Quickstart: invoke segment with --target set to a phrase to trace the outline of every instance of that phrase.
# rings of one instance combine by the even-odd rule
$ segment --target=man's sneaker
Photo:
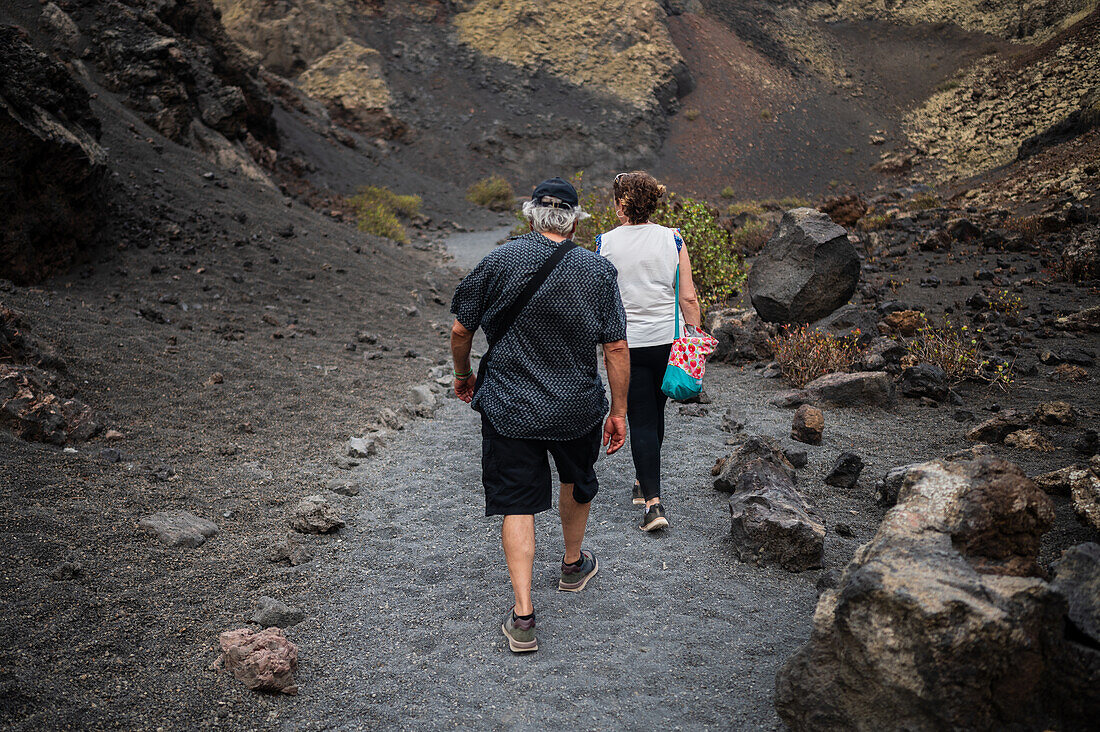
[[[559,590],[577,592],[583,589],[587,583],[598,571],[598,561],[592,552],[583,549],[581,553],[582,562],[578,565],[568,565],[563,562],[561,568],[561,577],[559,581]]]
[[[515,653],[523,653],[537,651],[538,647],[535,631],[535,618],[522,619],[514,616],[514,607],[509,610],[502,626],[502,632],[506,636],[510,650]]]
[[[652,531],[668,527],[669,523],[666,517],[661,503],[656,503],[647,507],[644,514],[639,528],[644,531]]]
[[[645,498],[639,483],[635,482],[632,494],[632,503],[635,505],[645,505]]]

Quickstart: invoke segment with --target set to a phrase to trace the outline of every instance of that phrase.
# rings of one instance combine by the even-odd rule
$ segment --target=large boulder
[[[328,502],[322,495],[311,495],[303,498],[292,508],[288,521],[292,529],[300,533],[315,534],[331,533],[345,526],[345,522],[337,509]]]
[[[721,463],[722,467],[714,482],[714,487],[719,490],[732,493],[743,489],[741,478],[750,462],[761,460],[772,463],[789,478],[793,485],[797,480],[795,469],[776,440],[765,436],[752,435],[748,437],[744,442],[736,447]]]
[[[802,389],[783,391],[771,398],[770,403],[782,407],[797,407],[807,403],[822,407],[858,407],[867,406],[882,407],[891,405],[895,400],[895,384],[886,372],[874,372],[836,372],[822,376],[805,385]]]
[[[761,319],[755,310],[735,308],[709,310],[704,323],[704,329],[718,340],[718,345],[708,360],[737,364],[742,364],[771,359],[773,355],[773,349],[769,341],[779,332],[776,326]]]
[[[57,391],[67,391],[55,375],[32,366],[0,364],[0,424],[11,429],[22,439],[62,445],[67,442],[87,440],[99,433],[102,427],[89,406],[76,399],[58,396]]]
[[[739,559],[763,564],[774,564],[795,572],[821,566],[825,526],[820,512],[797,491],[795,469],[774,439],[761,436],[751,436],[719,464],[721,470],[714,482],[715,488],[733,493],[729,503],[731,515],[731,546]]]
[[[1100,662],[1096,649],[1070,647],[1065,630],[1065,595],[1042,579],[1036,559],[1041,537],[1055,517],[1051,501],[1012,463],[986,458],[959,462],[936,461],[910,469],[896,504],[886,515],[875,537],[857,551],[836,588],[821,593],[810,639],[778,672],[775,704],[782,720],[793,730],[963,729],[1072,728],[1085,724],[1096,703],[1065,704],[1064,660],[1090,653]]]
[[[1100,719],[1100,545],[1091,542],[1077,545],[1065,551],[1060,559],[1052,564],[1053,578],[1050,587],[1064,599],[1066,607],[1063,636],[1065,643],[1059,654],[1051,687],[1051,695],[1059,706],[1062,718],[1070,722],[1065,728],[1072,728],[1077,722],[1082,729]]]
[[[1080,518],[1092,526],[1095,530],[1100,531],[1100,455],[1094,455],[1090,461],[1088,469],[1085,474],[1071,484],[1071,496],[1075,511]]]
[[[218,528],[213,522],[182,510],[168,510],[143,517],[138,524],[141,529],[157,538],[161,542],[170,546],[194,548],[202,545],[207,539],[217,535]]]
[[[855,292],[860,277],[860,263],[854,247],[848,240],[846,231],[835,223],[825,214],[810,208],[799,208],[787,212],[781,220],[777,231],[754,262],[748,278],[748,288],[753,306],[764,320],[779,323],[809,323],[819,320],[846,303]]]
[[[88,91],[60,64],[31,47],[22,29],[0,24],[0,162],[0,206],[4,220],[0,230],[0,277],[20,283],[34,282],[66,267],[84,250],[88,248],[105,217],[106,154],[98,143],[101,125],[90,107]]]
[[[789,571],[798,572],[821,567],[825,529],[824,519],[818,510],[797,491],[788,473],[772,461],[757,459],[749,463],[738,477],[739,490],[733,494],[729,502],[731,517],[731,541],[734,552],[741,561],[777,565]]]

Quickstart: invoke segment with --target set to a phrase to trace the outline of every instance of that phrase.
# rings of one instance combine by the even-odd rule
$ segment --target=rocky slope
[[[920,0],[914,2],[884,3],[879,0],[834,0],[830,2],[815,3],[810,10],[824,19],[859,19],[874,18],[909,24],[926,23],[951,23],[969,30],[988,33],[1005,38],[1040,40],[1076,22],[1096,6],[1095,0]]]
[[[952,180],[987,171],[1015,160],[1025,142],[1075,114],[1083,118],[1078,133],[1097,121],[1096,94],[1100,92],[1100,11],[1096,11],[1071,29],[1035,49],[981,63],[954,78],[946,87],[906,116],[905,129],[926,160],[925,178]],[[1082,176],[1079,164],[1066,171],[1060,188],[1072,190]]]

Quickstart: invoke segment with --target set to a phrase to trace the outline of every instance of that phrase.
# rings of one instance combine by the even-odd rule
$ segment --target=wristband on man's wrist
[[[468,378],[473,375],[472,368],[464,373],[461,373],[456,370],[453,371],[454,377],[457,379],[464,379]]]

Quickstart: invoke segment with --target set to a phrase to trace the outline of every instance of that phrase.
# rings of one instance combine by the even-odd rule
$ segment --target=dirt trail
[[[594,502],[585,545],[599,556],[602,570],[583,593],[568,594],[555,589],[562,541],[555,511],[538,516],[534,592],[540,651],[520,658],[508,652],[498,626],[512,599],[499,538],[500,518],[486,519],[480,476],[479,415],[451,397],[431,420],[414,421],[376,458],[357,469],[363,495],[341,499],[349,525],[332,541],[341,560],[311,569],[310,617],[292,631],[303,652],[299,676],[302,695],[278,715],[286,729],[345,729],[391,727],[595,728],[781,729],[772,704],[775,672],[809,636],[821,571],[792,573],[738,562],[729,545],[728,496],[713,489],[708,472],[716,459],[732,450],[720,425],[728,409],[747,433],[769,435],[808,453],[808,465],[799,471],[798,489],[819,507],[827,521],[823,570],[843,569],[858,546],[873,537],[884,512],[874,501],[872,484],[892,466],[939,457],[969,446],[951,412],[903,400],[892,408],[827,411],[823,444],[815,447],[789,441],[791,412],[767,404],[784,383],[760,378],[756,370],[711,364],[705,389],[713,400],[704,416],[688,416],[670,402],[663,468],[664,497],[673,527],[651,536],[636,529],[640,511],[629,502],[633,470],[628,448],[597,463],[602,490]],[[1055,497],[1059,519],[1044,541],[1043,562],[1051,561],[1063,547],[1087,537],[1065,499]],[[844,450],[856,450],[867,462],[858,487],[848,491],[826,486],[822,480]],[[1054,468],[1065,458],[994,447],[1033,474]],[[1006,395],[989,389],[964,385],[960,390],[969,408],[983,412]],[[1022,408],[1057,395],[1020,385],[1015,394]],[[836,533],[838,523],[848,524],[850,536]]]
[[[499,544],[500,518],[486,519],[480,479],[479,415],[452,398],[433,420],[415,424],[366,470],[361,508],[341,540],[347,548],[341,570],[329,579],[336,589],[332,603],[294,631],[297,641],[307,650],[299,675],[303,694],[286,728],[428,727],[637,728],[672,727],[779,728],[770,701],[776,667],[808,636],[815,573],[796,575],[739,564],[722,545],[729,528],[724,498],[703,479],[727,436],[708,420],[694,420],[672,413],[665,471],[673,530],[646,536],[635,527],[638,510],[630,504],[631,464],[628,452],[600,460],[601,492],[594,504],[586,544],[601,560],[601,571],[582,594],[561,593],[556,588],[561,533],[555,512],[538,516],[534,597],[541,649],[530,657],[515,657],[506,650],[498,621],[510,604],[508,577]]]

